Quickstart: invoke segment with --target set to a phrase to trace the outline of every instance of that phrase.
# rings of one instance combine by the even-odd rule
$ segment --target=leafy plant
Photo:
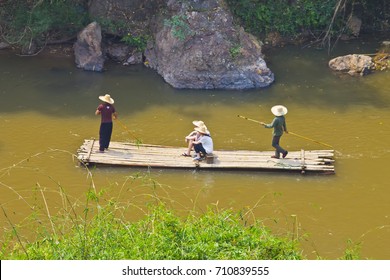
[[[276,31],[286,35],[294,35],[300,32],[304,29],[313,30],[324,29],[329,22],[333,14],[333,10],[336,0],[327,1],[315,0],[298,0],[290,4],[290,1],[282,0],[265,0],[261,1],[249,0],[235,1],[231,0],[227,0],[230,8],[234,15],[241,19],[244,25],[254,34],[263,33],[265,34],[269,32]]]
[[[149,36],[145,35],[141,35],[137,36],[138,35],[133,35],[130,33],[128,33],[128,34],[122,37],[121,41],[132,47],[136,48],[139,51],[143,51],[146,49],[147,43],[149,39]]]
[[[76,34],[81,27],[88,21],[88,16],[83,1],[72,0],[70,1],[60,0],[18,1],[6,0],[4,6],[4,13],[2,13],[1,27],[3,35],[10,43],[23,46],[34,41],[37,45],[42,46],[48,41],[58,38],[57,36],[63,37]]]
[[[347,246],[345,250],[344,255],[341,259],[346,260],[359,260],[360,258],[361,244],[359,243],[354,243],[352,240],[348,240],[347,242]]]
[[[171,17],[171,19],[166,19],[164,22],[165,26],[167,26],[171,28],[172,35],[176,38],[182,41],[192,34],[192,31],[189,25],[186,21],[187,20],[185,16],[183,15],[176,15]]]
[[[125,31],[130,29],[130,28],[126,23],[125,21],[119,20],[114,21],[110,19],[102,17],[98,17],[98,18],[93,19],[98,22],[102,28],[102,31],[111,34],[123,34]]]
[[[190,260],[199,259],[274,259],[301,259],[302,257],[297,247],[297,242],[291,241],[287,238],[274,236],[259,221],[247,227],[241,216],[229,210],[217,212],[210,209],[199,217],[192,214],[182,218],[162,204],[152,204],[143,219],[136,222],[129,222],[120,217],[118,212],[125,208],[112,201],[106,205],[95,211],[95,215],[88,221],[80,218],[71,219],[66,216],[52,217],[52,222],[56,224],[55,232],[64,233],[60,236],[49,232],[54,230],[41,228],[39,234],[40,238],[34,242],[21,244],[19,243],[6,253],[3,251],[1,258],[22,259],[151,259],[167,260],[172,259]],[[90,205],[88,213],[92,209]],[[77,224],[72,224],[77,220]]]
[[[231,47],[229,51],[230,51],[230,54],[233,59],[237,57],[240,54],[241,50],[241,46],[239,45],[233,45],[235,46]]]
[[[145,191],[150,199],[147,207],[135,204],[132,199],[121,202],[121,194],[113,198],[105,188],[97,191],[91,171],[86,167],[89,185],[86,195],[86,202],[73,201],[58,182],[54,182],[59,191],[59,195],[63,205],[56,214],[48,210],[45,194],[46,190],[36,183],[33,206],[26,201],[32,212],[29,219],[21,225],[14,225],[2,207],[3,213],[10,226],[8,230],[4,228],[0,250],[0,259],[50,259],[54,260],[125,259],[178,259],[302,259],[297,240],[292,240],[287,236],[275,236],[258,220],[253,221],[250,211],[236,213],[231,210],[220,210],[214,206],[201,214],[189,210],[178,215],[164,203],[165,195],[161,196],[157,194],[166,187],[157,182],[146,173],[140,173],[126,177],[121,189],[124,191],[136,187],[146,187]],[[20,166],[31,158],[40,157],[41,153],[20,162],[15,166]],[[136,211],[142,215],[134,219]],[[8,173],[15,165],[3,171]],[[23,236],[27,231],[29,238]],[[50,153],[59,152],[51,149]]]

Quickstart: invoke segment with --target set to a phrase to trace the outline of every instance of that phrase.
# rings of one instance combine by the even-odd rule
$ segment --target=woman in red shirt
[[[115,101],[107,94],[103,96],[99,96],[99,99],[104,102],[98,106],[95,115],[101,115],[101,123],[99,133],[99,146],[100,144],[99,151],[103,153],[105,149],[108,149],[111,138],[112,131],[113,127],[112,118],[117,119],[117,113],[113,105]]]

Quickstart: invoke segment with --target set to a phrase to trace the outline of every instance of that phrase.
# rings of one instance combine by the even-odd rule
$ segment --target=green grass
[[[103,207],[89,220],[85,220],[81,217],[73,218],[62,215],[51,218],[54,227],[41,226],[36,231],[37,239],[32,242],[16,242],[15,238],[17,234],[16,229],[11,232],[3,246],[0,256],[3,259],[72,260],[111,260],[132,259],[155,260],[192,260],[196,259],[207,260],[274,259],[302,259],[302,255],[298,249],[298,243],[283,237],[274,236],[259,221],[247,227],[242,217],[230,210],[226,210],[219,212],[210,209],[200,216],[192,214],[181,218],[162,204],[151,205],[148,209],[146,215],[136,222],[129,222],[118,213],[118,204],[110,203]]]
[[[108,189],[97,190],[91,169],[85,168],[88,180],[85,201],[71,198],[58,181],[47,175],[58,189],[59,198],[62,202],[57,213],[49,209],[45,193],[54,191],[42,187],[38,182],[35,187],[34,204],[29,203],[13,188],[2,182],[3,178],[11,176],[14,169],[31,168],[31,161],[46,156],[50,157],[54,154],[74,154],[59,150],[49,150],[48,152],[38,153],[7,168],[0,169],[0,185],[15,193],[31,210],[31,215],[18,225],[13,223],[2,204],[2,213],[9,225],[1,236],[0,259],[27,260],[121,260],[125,259],[142,260],[299,260],[304,258],[299,247],[299,242],[302,237],[298,236],[298,228],[296,216],[292,225],[292,231],[279,235],[274,234],[261,221],[255,218],[252,211],[257,205],[244,211],[235,211],[231,209],[219,209],[217,205],[211,205],[202,213],[196,211],[196,199],[193,209],[180,209],[180,213],[167,204],[173,202],[166,198],[169,187],[159,184],[147,172],[126,176],[124,183],[115,185],[117,195],[113,198]],[[142,204],[135,204],[128,196],[128,192],[139,187],[146,192]],[[350,241],[345,254],[341,259],[358,259],[358,247]],[[127,192],[126,198],[121,197]],[[40,168],[34,168],[38,173]]]

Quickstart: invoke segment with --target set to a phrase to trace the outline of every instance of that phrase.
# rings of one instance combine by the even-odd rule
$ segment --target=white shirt
[[[202,135],[199,140],[199,141],[202,145],[205,150],[208,154],[213,152],[213,141],[211,137],[204,135]]]

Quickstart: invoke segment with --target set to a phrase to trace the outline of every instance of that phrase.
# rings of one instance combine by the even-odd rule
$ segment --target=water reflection
[[[268,65],[275,73],[276,81],[271,87],[259,90],[223,91],[176,90],[169,86],[153,71],[142,66],[123,67],[109,62],[104,73],[85,72],[75,68],[71,58],[36,57],[22,58],[0,51],[0,97],[4,102],[0,110],[0,128],[3,132],[0,141],[0,190],[1,204],[15,221],[21,221],[31,212],[16,193],[33,202],[38,182],[45,190],[53,214],[61,205],[58,196],[58,183],[76,200],[83,201],[90,184],[84,168],[80,168],[69,153],[75,153],[85,138],[97,137],[99,124],[94,112],[99,103],[98,96],[108,92],[114,97],[121,121],[145,143],[181,146],[185,149],[184,137],[192,128],[192,119],[203,119],[212,132],[216,149],[272,150],[270,132],[261,128],[257,124],[238,118],[238,114],[262,121],[273,119],[269,108],[276,104],[285,104],[289,109],[287,123],[291,131],[332,145],[337,149],[336,176],[304,176],[289,173],[215,172],[149,169],[105,168],[93,169],[94,182],[99,190],[109,188],[111,195],[141,206],[150,201],[155,193],[181,211],[194,209],[203,211],[209,206],[249,211],[280,233],[292,230],[292,214],[297,216],[301,234],[308,233],[307,241],[303,241],[304,253],[309,257],[339,258],[345,248],[347,240],[362,241],[362,257],[390,259],[389,252],[383,250],[384,245],[390,243],[389,214],[390,193],[386,166],[390,156],[390,150],[386,144],[390,139],[390,116],[388,109],[390,102],[390,81],[388,72],[378,73],[362,78],[336,75],[328,69],[327,63],[330,58],[326,52],[310,49],[303,51],[296,46],[267,52]],[[284,135],[281,144],[292,150],[323,149],[321,145]],[[355,44],[340,45],[340,54],[359,52],[373,53],[378,44]],[[113,140],[132,141],[132,136],[114,123]],[[135,174],[148,174],[147,178],[140,181],[129,180]],[[7,168],[27,158],[31,158],[16,168]],[[43,153],[35,158],[30,156]]]

